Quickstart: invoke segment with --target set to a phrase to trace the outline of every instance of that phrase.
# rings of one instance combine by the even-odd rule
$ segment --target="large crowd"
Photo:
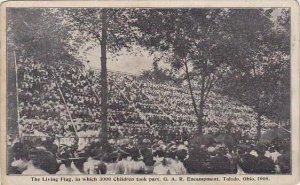
[[[153,135],[153,133],[141,136],[142,130],[136,130],[136,137],[119,139],[111,139],[107,141],[101,141],[95,137],[88,143],[81,147],[77,138],[69,138],[59,145],[56,142],[53,138],[37,138],[34,140],[16,140],[12,142],[9,171],[10,174],[63,174],[67,175],[72,174],[182,174],[180,175],[189,174],[288,174],[291,172],[289,146],[287,143],[274,143],[270,145],[244,145],[228,146],[224,144],[214,142],[207,144],[200,145],[191,141],[190,143],[186,141],[174,140],[167,142],[157,139],[148,139],[148,135]]]
[[[290,173],[289,150],[286,145],[279,141],[265,144],[257,144],[254,139],[256,135],[256,127],[255,112],[250,108],[236,101],[212,92],[205,108],[206,119],[203,127],[205,139],[200,138],[201,142],[194,142],[197,134],[197,125],[191,100],[186,88],[167,83],[163,84],[143,80],[131,75],[113,72],[108,72],[108,137],[109,141],[99,141],[97,137],[101,128],[101,97],[100,72],[88,70],[78,66],[66,65],[51,66],[28,60],[25,60],[17,64],[18,90],[19,138],[11,142],[10,147],[12,155],[10,169],[12,173],[32,174],[30,173],[72,174],[133,174],[137,173],[150,174],[220,173]],[[277,127],[275,123],[263,117],[262,131]],[[49,162],[45,162],[41,157],[47,157]],[[200,92],[195,91],[196,100]]]

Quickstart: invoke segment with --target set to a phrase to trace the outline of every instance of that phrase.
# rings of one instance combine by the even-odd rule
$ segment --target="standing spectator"
[[[271,174],[275,173],[275,165],[272,159],[265,157],[265,150],[263,149],[258,149],[257,154],[258,154],[256,167],[254,171],[254,173],[259,174]]]

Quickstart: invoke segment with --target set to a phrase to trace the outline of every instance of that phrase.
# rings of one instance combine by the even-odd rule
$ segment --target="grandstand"
[[[82,137],[96,137],[101,126],[100,117],[101,113],[100,108],[100,75],[98,71],[86,70],[80,66],[65,65],[51,66],[27,60],[22,61],[17,64],[18,71],[17,75],[18,79],[18,98],[19,132],[20,136],[44,136],[69,137],[73,135],[78,135]],[[186,132],[192,135],[196,130],[196,119],[189,94],[186,87],[181,87],[166,83],[164,84],[143,80],[135,76],[123,73],[110,71],[108,74],[109,94],[109,98],[108,102],[109,106],[108,115],[109,131],[111,138],[116,127],[123,129],[123,134],[142,131],[155,132],[162,129],[169,130],[178,130],[181,132]],[[256,132],[256,127],[255,112],[249,107],[244,105],[237,101],[221,95],[212,91],[205,106],[206,121],[203,132],[212,134],[229,129],[231,133],[239,133],[241,138],[248,139],[254,139]],[[277,125],[266,118],[263,118],[263,129],[271,128]],[[195,91],[196,101],[200,92]]]

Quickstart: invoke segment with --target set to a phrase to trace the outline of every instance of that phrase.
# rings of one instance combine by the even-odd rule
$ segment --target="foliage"
[[[193,88],[200,90],[200,101],[197,106],[194,103],[194,109],[199,121],[197,122],[202,122],[203,109],[210,92],[217,87],[224,94],[232,96],[237,98],[244,103],[254,108],[258,115],[258,124],[260,124],[262,115],[266,115],[270,117],[278,115],[288,118],[289,80],[289,14],[287,10],[283,9],[281,14],[278,18],[278,26],[275,26],[272,15],[273,9],[150,9],[136,10],[139,16],[134,24],[141,32],[140,44],[144,46],[153,53],[158,51],[165,54],[173,69],[180,70],[184,69],[186,78],[189,83],[191,97],[193,100]],[[198,87],[192,87],[191,81],[198,81]],[[286,116],[281,115],[278,111],[283,111]]]
[[[12,50],[17,51],[18,55],[26,58],[30,58],[36,60],[34,61],[46,62],[48,63],[61,61],[74,63],[75,62],[79,63],[71,54],[69,50],[68,43],[68,33],[67,28],[59,26],[59,22],[57,17],[53,13],[53,9],[31,8],[12,8],[8,10],[8,47]]]
[[[211,91],[217,90],[226,95],[233,96],[254,109],[258,115],[257,121],[259,126],[261,115],[280,121],[288,121],[289,115],[290,86],[289,82],[290,76],[290,14],[289,9],[282,9],[280,15],[274,18],[273,9],[210,9],[188,8],[175,9],[111,8],[107,9],[95,8],[61,8],[57,9],[29,8],[19,8],[17,9],[8,9],[8,49],[16,51],[25,58],[31,58],[43,62],[54,62],[59,61],[74,62],[79,54],[79,48],[88,44],[88,49],[101,45],[101,51],[102,80],[104,87],[107,82],[106,53],[110,54],[114,59],[123,49],[133,53],[133,47],[139,45],[152,54],[159,53],[159,57],[155,57],[152,71],[145,72],[141,77],[164,81],[182,82],[182,78],[187,81],[189,90],[193,104],[195,114],[198,118],[199,129],[204,121],[204,107]],[[171,65],[171,69],[163,69],[158,67],[158,61],[164,61]],[[194,88],[200,91],[199,97],[195,97],[193,92]],[[103,21],[107,22],[107,27],[103,27]],[[104,11],[107,19],[103,19]]]
[[[139,15],[134,25],[134,26],[138,27],[141,33],[140,44],[154,53],[158,51],[164,53],[165,53],[167,60],[175,70],[183,70],[185,74],[185,78],[189,85],[189,89],[193,103],[194,111],[198,118],[199,130],[201,133],[204,113],[203,113],[206,100],[216,82],[225,70],[220,52],[225,48],[225,44],[227,44],[223,29],[223,19],[225,19],[227,13],[225,9],[150,9],[143,9],[141,10],[137,10]],[[200,92],[201,90],[200,102],[197,102],[193,94],[192,80],[198,81]]]
[[[68,26],[69,30],[72,34],[70,39],[72,42],[73,53],[78,54],[79,50],[77,49],[87,44],[91,45],[86,49],[90,49],[100,44],[102,39],[101,31],[102,29],[102,21],[101,23],[103,9],[99,8],[66,8],[62,9],[58,9],[62,25],[60,26]],[[107,40],[107,51],[113,56],[118,55],[118,52],[125,48],[128,51],[132,51],[132,46],[134,46],[136,34],[135,29],[128,24],[133,21],[130,16],[132,9],[117,9],[109,8],[107,12],[108,21]]]
[[[237,98],[244,103],[252,107],[258,113],[258,120],[261,115],[267,116],[275,121],[287,121],[289,118],[289,109],[290,79],[289,71],[290,67],[289,48],[289,26],[287,12],[283,10],[285,13],[278,17],[278,21],[279,25],[275,26],[270,16],[270,11],[258,10],[236,10],[230,12],[231,20],[226,24],[231,25],[234,23],[234,27],[229,28],[228,31],[234,33],[231,40],[232,44],[230,50],[233,51],[226,60],[232,60],[232,70],[221,83],[221,90],[226,94]],[[254,21],[256,24],[252,25]]]

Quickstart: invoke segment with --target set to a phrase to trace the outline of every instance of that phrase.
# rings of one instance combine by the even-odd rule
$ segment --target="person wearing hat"
[[[48,150],[47,149],[45,146],[37,146],[36,149],[40,150],[42,156],[41,157],[42,161],[43,161],[40,166],[41,169],[46,171],[47,173],[51,174],[55,174],[58,170],[59,166],[57,162],[56,157],[53,153]]]
[[[155,152],[153,154],[155,162],[156,161],[154,165],[153,174],[157,174],[162,175],[170,174],[170,170],[168,164],[167,166],[167,162],[165,158],[166,154],[164,150],[162,148],[158,147],[156,149],[155,147]]]
[[[151,142],[149,139],[143,139],[141,148],[140,149],[141,154],[143,158],[143,162],[144,162],[146,166],[145,167],[145,173],[148,174],[149,174],[153,172],[153,166],[155,162],[153,159],[153,154],[150,146]]]
[[[197,148],[190,148],[189,151],[189,156],[184,162],[184,164],[186,168],[188,173],[191,174],[200,173],[200,171],[202,168],[201,158],[200,156],[199,149]]]
[[[120,149],[119,149],[121,161],[118,162],[116,166],[116,173],[119,174],[144,174],[146,165],[145,164],[142,160],[140,160],[141,155],[139,149],[130,145],[128,145]]]
[[[130,155],[130,149],[132,149],[128,146],[124,147],[119,149],[119,160],[116,165],[116,174],[130,174],[132,173],[131,169],[132,157]]]
[[[101,160],[104,154],[103,153],[103,149],[101,146],[100,148],[96,146],[100,144],[101,143],[95,143],[95,144],[90,146],[90,147],[87,151],[88,154],[87,155],[89,156],[87,160],[83,165],[83,171],[87,174],[106,174],[107,170],[107,167],[103,161]]]
[[[259,174],[271,174],[275,173],[275,165],[272,159],[269,158],[265,156],[265,152],[264,148],[258,147],[257,152],[258,156],[257,157],[257,163],[255,169],[254,168],[254,173]]]
[[[45,171],[41,169],[41,165],[43,164],[44,160],[43,156],[45,155],[44,151],[40,149],[36,148],[31,148],[29,152],[29,160],[27,164],[26,163],[27,169],[22,172],[23,175],[45,175],[50,174]]]
[[[118,152],[119,151],[115,150],[110,152],[105,152],[103,156],[102,155],[102,160],[105,164],[107,169],[106,174],[116,174],[116,164],[118,163],[116,163],[119,156]]]
[[[145,174],[145,170],[146,166],[142,159],[142,157],[139,149],[135,147],[133,147],[130,151],[130,156],[132,157],[132,161],[130,165],[131,167],[131,173],[134,174]]]
[[[88,155],[85,149],[87,148],[84,148],[80,150],[77,150],[75,154],[74,153],[75,158],[73,160],[74,165],[81,173],[85,173],[84,170],[84,163],[87,161]]]
[[[231,173],[231,171],[230,160],[226,156],[226,152],[225,148],[221,146],[222,147],[217,148],[216,151],[216,156],[211,158],[211,163],[210,163],[212,168],[211,169],[211,173],[222,174],[227,174]]]
[[[177,145],[175,143],[171,143],[173,144],[170,144],[167,150],[166,155],[167,156],[166,158],[167,164],[170,170],[170,174],[185,174],[187,173],[182,161],[184,161],[184,160],[187,155],[187,151],[181,147],[180,146],[179,151]]]
[[[61,162],[61,166],[59,167],[59,171],[55,174],[65,175],[78,174],[82,174],[76,167],[72,161],[74,157],[73,150],[70,146],[62,146],[58,152],[58,158]]]
[[[20,174],[25,170],[27,169],[27,166],[29,162],[29,147],[27,144],[20,141],[16,141],[13,145],[11,149],[11,152],[13,157],[10,159],[9,160],[11,165],[10,166],[9,170],[14,172],[14,174]]]
[[[250,146],[249,148],[242,149],[241,148],[239,154],[240,152],[238,163],[239,167],[246,173],[250,173],[250,174],[255,172],[255,167],[257,163],[257,158],[253,155],[250,154],[251,150]]]
[[[94,159],[91,157],[89,157],[85,163],[83,165],[83,169],[86,174],[106,174],[107,169],[106,165],[102,161]]]

